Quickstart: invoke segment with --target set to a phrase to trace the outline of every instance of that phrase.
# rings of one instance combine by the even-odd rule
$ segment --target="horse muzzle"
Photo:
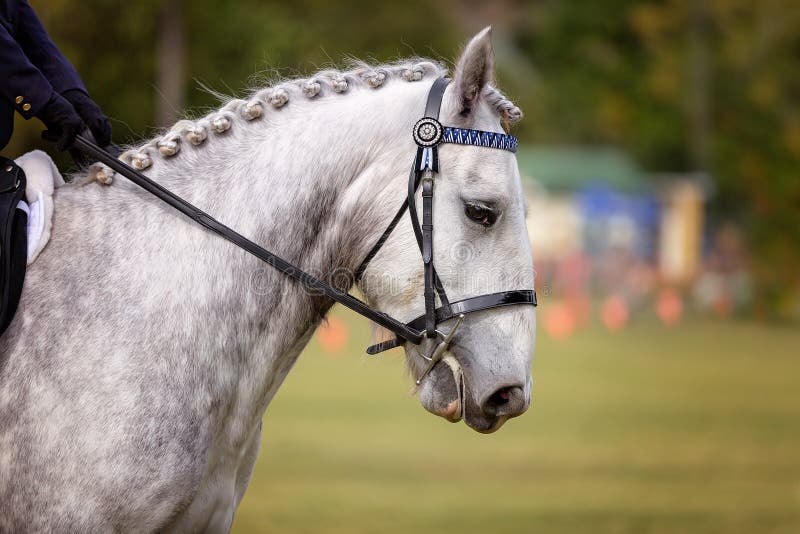
[[[431,369],[419,386],[418,393],[421,403],[426,410],[451,422],[457,422],[463,419],[468,426],[481,433],[491,433],[496,431],[509,419],[523,414],[530,407],[531,390],[529,376],[526,384],[516,383],[506,380],[492,386],[480,388],[470,387],[473,382],[455,355],[448,351]]]

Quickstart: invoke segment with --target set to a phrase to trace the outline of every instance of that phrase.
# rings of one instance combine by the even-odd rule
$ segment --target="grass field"
[[[800,331],[786,327],[693,319],[672,330],[645,319],[621,334],[611,335],[596,326],[560,343],[541,335],[534,364],[534,392],[532,409],[491,436],[478,435],[462,424],[452,425],[425,412],[409,393],[411,382],[405,375],[399,350],[372,360],[362,352],[369,339],[367,322],[340,311],[336,314],[351,327],[348,348],[338,356],[325,355],[315,339],[303,355],[264,417],[264,441],[252,483],[235,519],[233,532],[332,533],[369,532],[547,533],[576,532],[800,532]]]

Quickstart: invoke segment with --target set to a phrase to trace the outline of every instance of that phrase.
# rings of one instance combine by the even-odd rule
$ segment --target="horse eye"
[[[486,227],[493,225],[497,219],[497,215],[494,210],[484,205],[469,202],[465,204],[465,214],[471,219]]]

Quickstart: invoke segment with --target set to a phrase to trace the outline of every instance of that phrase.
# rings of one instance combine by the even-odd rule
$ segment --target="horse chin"
[[[456,423],[462,419],[463,411],[463,380],[460,366],[452,356],[447,355],[438,363],[422,381],[418,389],[418,395],[421,403],[426,410],[451,422]]]
[[[468,395],[465,401],[464,420],[469,427],[478,432],[484,434],[490,434],[496,432],[511,417],[506,415],[502,416],[493,416],[486,414],[477,407],[471,395]]]

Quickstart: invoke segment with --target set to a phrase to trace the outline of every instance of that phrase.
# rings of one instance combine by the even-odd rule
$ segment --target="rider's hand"
[[[72,146],[77,135],[87,127],[73,106],[66,99],[54,92],[47,104],[39,111],[38,116],[47,127],[46,131],[42,133],[42,137],[47,140],[56,142],[58,150],[63,151],[68,149]]]
[[[89,128],[98,146],[105,147],[111,143],[111,126],[109,120],[101,111],[95,102],[81,89],[70,89],[61,95],[68,100]]]

